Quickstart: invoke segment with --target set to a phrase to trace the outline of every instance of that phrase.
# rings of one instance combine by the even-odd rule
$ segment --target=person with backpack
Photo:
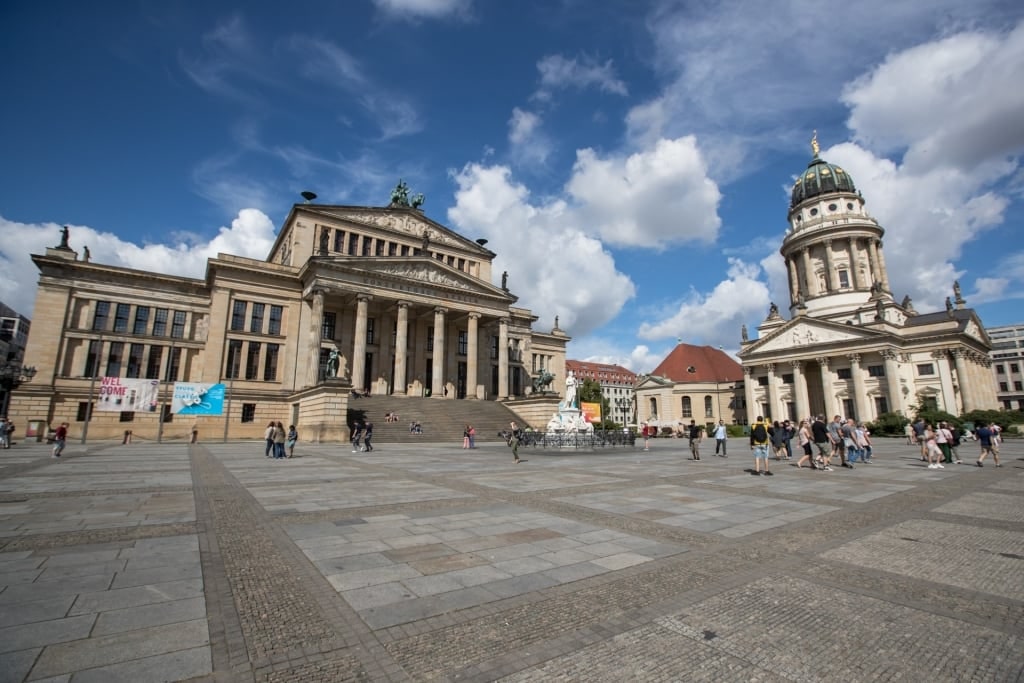
[[[765,422],[763,416],[759,415],[752,427],[750,433],[750,443],[754,458],[754,466],[753,475],[762,475],[761,467],[763,463],[763,475],[772,476],[768,464],[768,455],[770,439],[768,430],[768,426]]]

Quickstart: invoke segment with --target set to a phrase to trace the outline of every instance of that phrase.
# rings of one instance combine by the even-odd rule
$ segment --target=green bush
[[[748,428],[743,425],[727,425],[727,435],[731,438],[737,438],[746,436],[748,432],[747,431]]]
[[[1020,411],[984,410],[975,410],[964,414],[960,419],[966,422],[972,422],[978,426],[985,424],[994,423],[998,425],[1006,432],[1010,426],[1016,423],[1024,423],[1024,414]]]
[[[868,428],[872,435],[891,436],[903,436],[906,425],[911,421],[899,413],[890,412],[879,415],[876,421],[868,424]]]
[[[961,427],[964,419],[940,410],[934,410],[922,409],[917,411],[916,415],[916,419],[924,419],[926,423],[937,426],[939,422],[946,421],[950,426]]]

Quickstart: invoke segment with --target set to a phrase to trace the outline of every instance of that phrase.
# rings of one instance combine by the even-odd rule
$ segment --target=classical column
[[[365,365],[367,342],[367,324],[369,295],[358,295],[353,346],[353,356],[351,366],[351,383],[353,388],[366,391],[368,387],[364,386],[365,374]]]
[[[867,400],[867,396],[864,376],[863,371],[860,365],[860,354],[848,354],[851,366],[851,374],[853,379],[855,408],[857,413],[856,418],[858,422],[866,422],[871,419],[870,410]]]
[[[508,399],[508,372],[509,366],[508,343],[509,339],[508,334],[509,319],[503,318],[499,321],[498,360],[498,399]]]
[[[749,366],[743,366],[744,376],[744,390],[746,406],[745,417],[747,424],[752,424],[757,413],[754,384],[753,368]]]
[[[796,304],[799,299],[799,282],[796,264],[792,258],[786,258],[786,262],[789,276],[790,294],[792,304]]]
[[[319,380],[320,354],[320,340],[322,332],[324,301],[325,290],[319,289],[313,289],[312,294],[311,316],[307,347],[307,356],[309,360],[307,367],[306,386],[315,386]]]
[[[903,414],[903,399],[901,385],[899,378],[899,373],[898,358],[896,352],[892,350],[886,350],[882,352],[884,363],[887,386],[889,401],[889,409],[891,412]]]
[[[972,390],[972,383],[968,375],[965,353],[962,349],[953,349],[952,353],[954,360],[960,393],[964,412],[968,412],[976,408],[976,402]]]
[[[467,344],[467,387],[466,392],[468,398],[477,398],[478,376],[478,329],[480,313],[470,313],[468,317]]]
[[[857,238],[853,237],[849,237],[849,261],[851,273],[851,282],[854,289],[861,289],[863,285],[860,280],[859,271],[859,260],[857,254]]]
[[[834,373],[830,367],[830,359],[827,357],[820,357],[816,359],[820,366],[821,372],[825,418],[827,422],[837,413],[835,401],[835,391],[834,387],[835,377]]]
[[[444,379],[445,339],[446,309],[442,307],[435,307],[434,312],[434,327],[432,361],[432,372],[431,393],[432,397],[444,398]]]
[[[870,239],[866,241],[866,243],[871,274],[870,275],[871,279],[881,284],[881,278],[878,260],[878,254],[875,240]]]
[[[932,358],[934,359],[939,377],[942,390],[943,404],[939,409],[954,414],[958,414],[958,407],[952,379],[952,370],[949,364],[947,351],[943,350],[932,352]]]
[[[409,303],[404,301],[398,301],[397,308],[396,339],[393,394],[406,395],[407,380],[406,376],[408,337],[408,311]]]
[[[839,291],[838,273],[833,264],[831,253],[833,240],[829,239],[823,243],[824,253],[823,261],[825,270],[826,284],[828,291]]]
[[[876,247],[881,280],[882,285],[885,291],[890,292],[891,291],[887,275],[887,269],[884,254],[883,244],[881,240],[876,240]]]
[[[775,363],[769,363],[765,365],[768,374],[767,395],[767,406],[765,418],[778,419],[780,412],[778,408],[778,394],[777,379],[774,371]]]
[[[795,415],[798,425],[800,420],[810,416],[809,399],[808,391],[805,379],[802,371],[803,361],[797,360],[791,361],[793,377],[793,391],[797,414]]]
[[[810,247],[805,247],[802,251],[803,262],[804,266],[804,280],[805,295],[808,297],[818,294],[818,283],[813,271],[810,256]]]

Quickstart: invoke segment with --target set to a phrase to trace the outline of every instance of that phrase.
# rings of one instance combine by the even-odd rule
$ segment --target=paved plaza
[[[1010,441],[1002,447],[1003,467],[975,467],[976,444],[964,445],[965,464],[928,471],[902,440],[879,440],[875,463],[821,473],[772,460],[775,477],[751,476],[749,450],[735,438],[728,458],[687,459],[682,440],[655,440],[649,453],[633,447],[584,452],[519,450],[528,461],[516,466],[504,443],[464,451],[459,444],[379,445],[373,453],[355,453],[339,444],[298,444],[295,460],[267,460],[262,442],[72,445],[58,461],[44,444],[20,444],[0,454],[0,681],[576,681],[1017,681],[1024,677],[1024,442]]]

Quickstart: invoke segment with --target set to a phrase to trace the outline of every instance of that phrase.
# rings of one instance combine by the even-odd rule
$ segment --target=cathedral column
[[[827,357],[820,357],[816,359],[820,366],[821,372],[825,418],[827,422],[837,413],[835,401],[835,391],[834,387],[835,375],[830,366],[830,359]]]
[[[853,379],[855,408],[857,413],[856,418],[856,422],[866,422],[871,420],[870,409],[867,402],[867,396],[864,375],[860,364],[861,354],[849,354],[848,356],[851,366],[851,374]]]
[[[828,290],[834,292],[839,290],[838,273],[832,262],[832,258],[831,253],[833,240],[829,239],[824,241],[823,245],[824,249],[824,255],[823,260],[825,271],[826,286]]]
[[[965,352],[961,349],[954,349],[952,353],[954,360],[964,413],[976,409],[976,403],[973,393],[972,383],[969,377],[966,363]]]
[[[480,318],[480,313],[470,313],[468,317],[467,344],[467,397],[473,398],[477,398],[478,376],[478,322]]]
[[[509,364],[508,343],[509,339],[508,335],[509,319],[502,318],[499,322],[498,361],[498,399],[508,399],[508,376]]]
[[[444,381],[445,339],[446,309],[442,307],[435,307],[434,312],[434,327],[432,361],[431,397],[444,398]]]
[[[940,409],[953,414],[959,414],[959,408],[956,399],[956,395],[953,387],[952,372],[949,363],[946,350],[932,352],[932,358],[934,359],[942,390],[943,404]]]
[[[800,420],[810,416],[808,388],[802,371],[803,361],[793,360],[791,362],[793,377],[793,390],[796,407],[796,419],[798,425]]]
[[[351,367],[351,383],[354,389],[365,391],[369,389],[365,385],[365,365],[367,344],[368,295],[358,295],[353,346],[353,355]]]
[[[805,295],[808,297],[818,294],[818,284],[813,271],[810,256],[810,248],[806,247],[802,250],[802,254],[804,269],[804,283]]]
[[[884,254],[883,244],[881,240],[876,240],[876,247],[881,280],[882,285],[885,291],[890,292],[891,291],[887,275],[887,269]]]
[[[875,240],[868,240],[866,242],[869,261],[871,274],[871,278],[876,282],[881,283],[881,278],[879,266],[877,246]]]
[[[396,339],[393,394],[405,395],[407,386],[406,373],[408,346],[408,302],[398,301],[397,308]]]
[[[859,260],[857,254],[857,237],[849,237],[849,261],[851,273],[851,282],[855,290],[861,289],[864,286],[860,279],[859,272]]]
[[[307,346],[307,356],[309,360],[307,367],[306,386],[315,386],[319,381],[320,353],[320,340],[322,332],[324,301],[325,289],[314,289],[312,293],[311,318]]]
[[[791,302],[792,304],[796,304],[799,299],[799,280],[795,261],[791,258],[786,258],[786,262],[788,271],[789,279]]]
[[[767,399],[767,408],[765,418],[777,419],[780,412],[778,408],[778,396],[777,379],[774,371],[775,363],[769,363],[765,365],[768,372]]]
[[[889,401],[889,411],[901,414],[903,413],[903,399],[900,380],[899,382],[899,369],[896,352],[891,350],[884,350],[882,354],[884,361],[885,371]]]
[[[744,390],[746,406],[745,415],[746,424],[752,424],[757,414],[755,388],[753,372],[753,368],[749,366],[743,367],[744,375]]]

